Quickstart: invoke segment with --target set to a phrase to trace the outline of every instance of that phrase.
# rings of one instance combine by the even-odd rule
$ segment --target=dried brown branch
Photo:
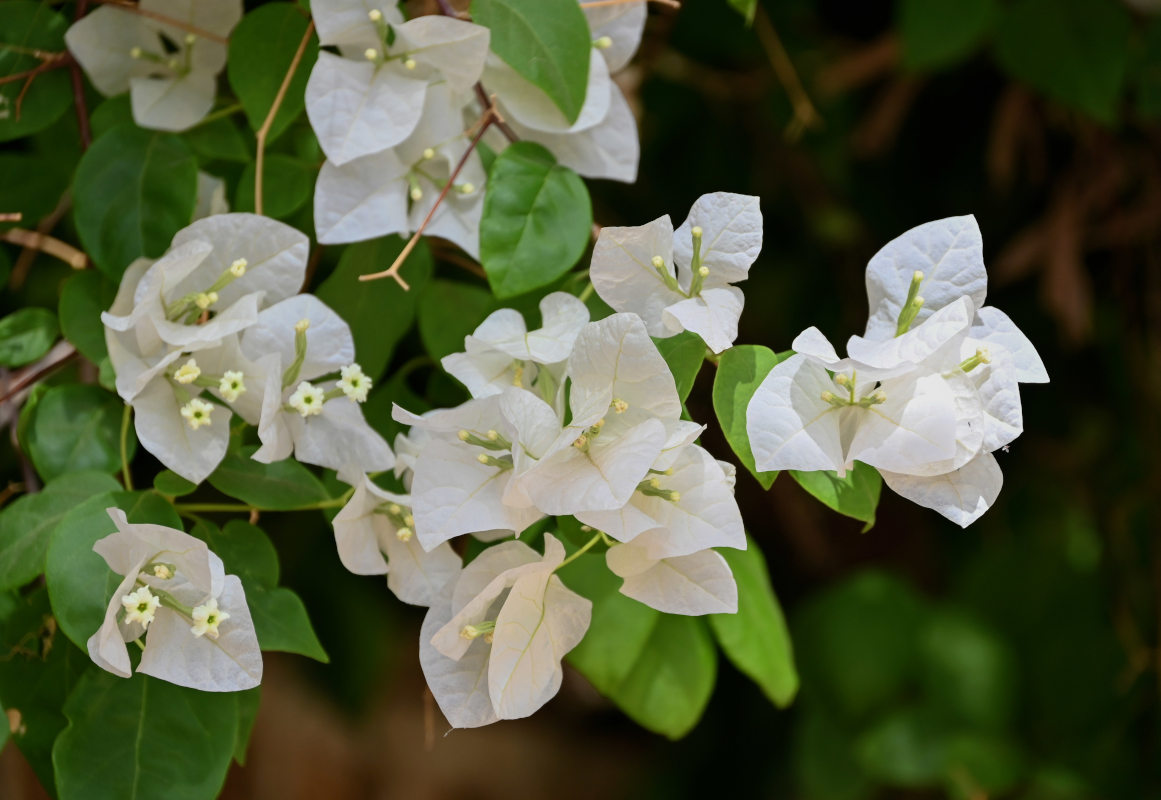
[[[15,244],[51,255],[66,263],[74,269],[85,269],[88,264],[87,256],[80,250],[60,240],[41,232],[18,228],[12,228],[0,235],[0,239]]]
[[[275,97],[271,107],[260,129],[256,132],[257,148],[255,171],[255,212],[260,215],[263,213],[263,189],[264,155],[266,140],[275,117],[284,99],[290,83],[301,60],[314,29],[313,19],[309,24],[302,38]]]

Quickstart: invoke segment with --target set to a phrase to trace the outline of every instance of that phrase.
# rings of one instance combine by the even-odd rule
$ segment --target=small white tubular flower
[[[174,378],[178,383],[185,384],[193,383],[201,374],[201,369],[199,368],[195,359],[191,358],[174,372]]]
[[[99,667],[122,677],[129,678],[133,672],[126,643],[145,636],[145,645],[137,672],[202,691],[239,691],[259,685],[262,674],[261,654],[242,585],[237,576],[225,574],[222,562],[202,541],[183,532],[158,525],[129,524],[122,510],[111,507],[108,512],[118,531],[99,540],[93,548],[123,580],[113,594],[100,629],[87,641],[88,654]],[[168,579],[144,570],[148,564],[165,565],[171,572]]]
[[[636,313],[644,319],[652,336],[665,337],[687,330],[697,333],[715,353],[728,349],[737,335],[737,325],[744,303],[743,294],[731,284],[745,279],[762,246],[762,218],[757,197],[720,192],[701,196],[695,203],[685,223],[675,232],[668,217],[662,217],[641,227],[603,228],[594,249],[590,275],[597,293],[616,310]]]
[[[227,402],[234,403],[246,390],[243,371],[229,370],[223,373],[219,383],[219,391],[221,395]]]
[[[295,410],[304,418],[317,415],[322,413],[325,401],[325,392],[307,381],[301,381],[288,400],[288,405]]]
[[[404,22],[398,10],[390,7],[379,19],[373,19],[364,5],[346,0],[322,0],[311,9],[322,45],[339,45],[342,53],[359,54],[359,59],[323,52],[314,66],[306,88],[306,111],[324,152],[336,166],[392,148],[408,137],[418,124],[429,85],[443,81],[455,92],[467,91],[479,80],[488,51],[489,35],[487,28],[441,15],[423,16]],[[395,36],[388,45],[388,25]]]
[[[341,368],[341,378],[336,385],[348,398],[357,403],[364,403],[372,386],[372,380],[364,374],[357,362]]]
[[[211,415],[214,408],[213,404],[198,398],[194,398],[180,408],[180,414],[185,420],[190,429],[196,431],[203,426],[208,426],[212,424],[212,419]]]
[[[406,522],[410,516],[411,497],[385,492],[364,476],[356,485],[354,494],[333,520],[336,543],[341,561],[346,568],[356,574],[387,574],[388,588],[401,600],[415,605],[430,606],[448,582],[453,580],[459,575],[461,560],[446,541],[426,552]]]
[[[240,278],[244,276],[249,263],[246,258],[238,258],[233,261],[229,267],[229,271],[233,277]]]
[[[192,608],[191,618],[194,624],[190,628],[191,633],[198,637],[205,636],[216,641],[220,637],[219,628],[221,624],[230,618],[230,614],[220,609],[216,598],[210,598],[203,604]]]
[[[242,15],[242,3],[238,0],[203,0],[191,5],[171,0],[144,0],[142,10],[159,16],[137,15],[111,6],[96,9],[73,24],[65,34],[68,48],[99,91],[109,97],[130,91],[134,120],[142,127],[175,131],[185,130],[204,118],[212,107],[216,91],[216,76],[225,67],[227,51],[225,41]],[[221,37],[221,41],[195,36],[159,20],[174,17]],[[168,53],[167,43],[178,49]]]
[[[141,586],[135,591],[122,597],[121,602],[125,612],[124,622],[129,625],[136,623],[147,629],[149,625],[154,620],[156,611],[160,605],[160,599],[152,594],[148,586]]]
[[[421,630],[420,659],[428,684],[444,715],[456,727],[476,727],[502,719],[518,719],[534,713],[558,692],[563,674],[560,660],[582,640],[591,620],[591,602],[565,587],[554,571],[564,558],[564,548],[551,534],[546,534],[543,558],[521,542],[507,542],[488,549],[467,566],[431,608]]]

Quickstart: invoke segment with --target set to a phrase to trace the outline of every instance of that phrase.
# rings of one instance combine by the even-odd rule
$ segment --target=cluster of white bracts
[[[229,442],[231,411],[257,426],[261,445],[253,458],[267,463],[295,455],[299,461],[335,469],[351,480],[367,471],[390,469],[395,460],[386,442],[365,421],[359,406],[371,384],[357,367],[350,328],[336,313],[312,295],[296,294],[304,281],[309,242],[305,235],[286,225],[254,214],[218,214],[198,221],[178,233],[167,253],[155,262],[141,258],[127,269],[112,308],[102,316],[118,394],[134,408],[135,429],[141,444],[171,470],[197,484],[209,476],[225,456]]]
[[[108,511],[118,531],[99,540],[93,547],[115,573],[124,576],[109,602],[102,627],[87,641],[89,655],[98,666],[121,677],[131,677],[132,668],[126,643],[136,641],[144,646],[137,671],[172,683],[206,691],[239,691],[259,685],[262,673],[262,657],[240,578],[225,574],[222,562],[202,541],[183,532],[165,526],[128,523],[123,511],[112,507]]]
[[[639,153],[636,124],[624,98],[609,77],[609,66],[622,67],[634,53],[645,21],[645,1],[585,11],[607,58],[592,57],[585,107],[575,124],[569,124],[547,95],[490,53],[488,28],[438,14],[404,21],[396,0],[314,0],[311,8],[322,44],[336,47],[339,53],[321,52],[306,90],[306,110],[327,158],[315,187],[315,222],[320,243],[343,243],[415,231],[428,214],[470,145],[472,126],[484,112],[474,87],[482,79],[514,129],[523,137],[546,145],[561,162],[588,176],[634,181]],[[486,176],[478,152],[472,151],[425,231],[446,238],[476,258]],[[508,141],[499,135],[486,139],[494,151],[502,150]]]
[[[212,108],[217,92],[217,77],[227,63],[227,47],[224,41],[242,16],[242,0],[139,0],[140,13],[113,4],[100,6],[73,24],[65,34],[66,44],[97,90],[108,97],[129,91],[134,119],[141,127],[175,131],[185,130],[203,119]],[[190,32],[185,28],[158,20],[167,18],[222,38],[217,42]]]
[[[878,469],[890,489],[967,527],[994,503],[1002,484],[1002,473],[992,453],[1014,440],[1023,430],[1018,382],[1047,382],[1047,373],[1033,345],[1004,313],[984,305],[987,281],[980,231],[973,216],[937,220],[912,229],[884,247],[868,264],[866,281],[871,315],[864,335],[848,340],[848,358],[840,359],[827,339],[814,327],[802,332],[791,345],[796,354],[775,366],[753,396],[747,412],[748,433],[758,470],[833,470],[842,475],[858,460]]]
[[[732,284],[745,279],[762,246],[762,216],[756,196],[718,192],[699,197],[686,220],[675,232],[668,214],[642,226],[602,228],[594,249],[590,274],[596,292],[615,310],[637,313],[646,323],[651,336],[668,337],[686,330],[697,333],[716,354],[730,347],[737,336],[738,323],[744,304],[743,293]]]
[[[515,535],[547,515],[570,515],[614,541],[606,556],[609,569],[623,578],[622,593],[665,612],[694,615],[737,611],[737,588],[726,561],[711,548],[746,546],[742,520],[733,495],[733,470],[693,443],[704,427],[684,420],[673,377],[639,317],[624,313],[591,323],[585,306],[573,296],[556,292],[541,301],[542,328],[528,332],[523,318],[510,308],[493,313],[465,342],[466,351],[444,358],[444,367],[468,386],[474,398],[460,406],[417,416],[396,407],[396,418],[414,427],[396,442],[398,472],[405,475],[410,495],[391,495],[364,481],[334,523],[343,563],[355,572],[388,572],[391,587],[403,600],[431,607],[421,633],[421,661],[434,696],[452,725],[467,727],[529,715],[555,694],[561,681],[560,659],[585,635],[591,603],[567,589],[554,574],[566,554],[558,539],[546,534],[543,556],[518,541],[493,546],[463,569],[447,541],[467,533],[487,542]]]

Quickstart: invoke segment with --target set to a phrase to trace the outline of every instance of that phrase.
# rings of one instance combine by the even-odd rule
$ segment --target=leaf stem
[[[268,113],[262,125],[256,133],[255,193],[254,197],[255,213],[259,215],[263,215],[263,189],[264,155],[266,140],[275,117],[286,95],[291,81],[304,54],[307,45],[314,30],[314,22],[312,18],[301,40]]]
[[[595,290],[595,286],[590,280],[580,294],[578,298],[582,303],[586,302],[591,297]]]
[[[129,466],[127,443],[129,425],[132,415],[132,405],[125,404],[120,432],[120,453],[122,468],[122,478],[126,491],[133,491],[134,489]]]
[[[314,503],[286,509],[278,509],[264,508],[243,503],[175,503],[174,506],[178,513],[189,512],[200,512],[204,513],[221,512],[226,513],[230,512],[247,513],[254,511],[293,511],[318,510],[344,506],[353,493],[354,489],[348,489],[343,495]]]
[[[589,541],[573,554],[563,560],[554,570],[555,572],[560,570],[592,548],[596,544],[602,540],[603,532],[597,531]]]
[[[189,130],[192,130],[232,115],[244,109],[244,106],[240,103],[235,103],[212,112],[193,125]]]

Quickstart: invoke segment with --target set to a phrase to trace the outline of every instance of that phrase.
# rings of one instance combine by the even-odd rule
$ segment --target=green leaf
[[[679,397],[682,403],[687,399],[706,356],[706,346],[698,335],[688,331],[666,338],[653,338],[654,342],[674,376]]]
[[[23,308],[0,319],[0,366],[17,367],[33,362],[45,355],[52,346],[60,332],[56,318],[50,311],[42,308]]]
[[[237,733],[234,754],[234,761],[244,767],[249,743],[259,708],[261,696],[261,686],[235,693],[239,708]]]
[[[82,244],[99,269],[116,282],[129,264],[138,257],[158,257],[167,249],[175,233],[191,222],[196,200],[197,161],[189,146],[177,135],[123,125],[111,130],[95,141],[79,162],[74,181],[74,218]]]
[[[41,154],[24,151],[0,153],[0,174],[5,178],[0,184],[0,207],[23,214],[20,221],[0,223],[0,229],[19,227],[35,229],[38,223],[56,208],[63,193],[67,190],[71,173],[60,169],[60,156],[56,154]],[[7,273],[0,274],[0,286],[7,284]]]
[[[1161,116],[1161,18],[1155,18],[1145,31],[1142,44],[1140,64],[1133,70],[1136,78],[1136,106],[1139,114],[1149,120],[1155,120]]]
[[[777,354],[765,347],[753,345],[738,345],[727,350],[721,355],[714,381],[713,392],[713,406],[722,431],[731,447],[741,462],[765,489],[769,489],[777,476],[777,471],[757,472],[746,427],[746,410],[755,391],[775,365],[793,354],[789,351]]]
[[[78,472],[66,474],[52,481],[40,492],[18,498],[0,512],[0,590],[15,589],[28,583],[44,571],[45,557],[53,529],[73,507],[95,494],[119,490],[120,486],[111,476],[96,472]]]
[[[497,298],[512,297],[552,283],[576,264],[588,246],[592,225],[591,201],[584,183],[574,171],[556,163],[551,153],[540,145],[528,141],[512,144],[498,156],[489,175],[480,225],[480,260]],[[579,7],[569,0],[568,4],[579,14]]]
[[[117,286],[96,270],[83,270],[70,276],[62,288],[59,307],[60,324],[64,335],[77,349],[80,353],[94,363],[98,363],[107,356],[104,326],[99,315],[113,304]]]
[[[184,139],[203,161],[215,160],[246,163],[253,159],[251,140],[242,134],[238,126],[231,117],[223,117],[207,122],[202,122],[183,134]]]
[[[315,475],[297,461],[288,459],[270,464],[265,464],[252,460],[251,455],[258,448],[248,445],[237,452],[229,453],[208,480],[214,488],[249,505],[266,510],[291,510],[313,505],[330,498],[325,488]]]
[[[90,117],[91,134],[95,141],[109,131],[121,125],[135,125],[129,93],[125,93],[105,100],[94,109]]]
[[[271,108],[309,23],[307,17],[291,3],[277,2],[262,5],[247,14],[232,31],[230,37],[227,71],[229,82],[244,109],[251,128],[257,131],[262,125]],[[319,50],[317,38],[312,36],[298,65],[269,131],[268,142],[273,141],[303,112],[305,100],[305,87]]]
[[[53,743],[67,722],[61,710],[69,694],[82,674],[92,663],[86,652],[76,647],[56,629],[47,591],[41,587],[16,600],[16,607],[0,616],[0,701],[6,709],[19,717],[18,727],[11,735],[11,740],[21,751],[47,791],[54,794],[54,774],[51,756]],[[0,728],[9,729],[9,721],[0,716]]]
[[[882,478],[877,470],[861,462],[855,462],[853,469],[849,470],[844,478],[838,478],[835,472],[827,471],[805,472],[790,470],[792,477],[810,494],[835,511],[866,523],[863,532],[869,530],[874,524],[882,486]]]
[[[794,734],[795,744],[794,763],[797,783],[800,789],[799,796],[816,800],[869,800],[876,796],[872,782],[855,761],[852,744],[853,734],[834,719],[814,707],[804,704]]]
[[[170,497],[179,497],[192,493],[198,485],[167,469],[159,473],[154,479],[154,488],[163,495]]]
[[[91,800],[151,800],[202,800],[217,797],[234,754],[238,728],[238,699],[234,693],[200,692],[140,674],[126,680],[94,667],[84,675],[63,708],[69,723],[52,750],[58,786],[62,798],[82,797]]]
[[[1017,0],[1007,6],[997,22],[996,35],[996,56],[1001,66],[1015,78],[1028,84],[1055,99],[1100,121],[1112,125],[1116,120],[1130,56],[1131,17],[1122,4],[1103,0]]]
[[[591,35],[586,19],[578,4],[569,0],[472,0],[470,8],[472,21],[491,30],[491,50],[526,79],[543,90],[563,113],[569,124],[576,122],[583,106],[586,95],[592,46]]]
[[[50,388],[39,402],[32,424],[28,444],[29,454],[39,474],[47,481],[65,473],[92,470],[114,473],[121,469],[120,432],[124,406],[117,396],[95,386],[72,384]],[[130,459],[136,447],[135,435],[130,427],[128,444]]]
[[[738,589],[738,613],[709,615],[708,621],[723,651],[742,672],[752,678],[775,705],[785,707],[793,700],[799,684],[786,623],[771,584],[765,560],[756,542],[748,538],[746,551],[724,548],[718,551],[731,567]]]
[[[464,351],[464,340],[495,307],[491,294],[484,289],[458,282],[434,280],[419,299],[418,326],[423,344],[429,355],[436,361],[451,353]]]
[[[67,53],[63,37],[69,24],[66,18],[47,5],[27,0],[11,0],[0,5],[0,78],[35,69],[43,64],[32,52]],[[67,69],[54,68],[36,75],[31,81],[15,80],[0,84],[0,142],[27,136],[51,125],[72,106],[72,93]]]
[[[337,312],[350,326],[355,341],[358,360],[365,373],[374,381],[379,380],[390,361],[396,345],[414,324],[418,299],[423,293],[431,277],[433,266],[430,251],[422,240],[409,256],[400,270],[412,288],[405,292],[394,280],[358,281],[358,275],[380,271],[389,267],[402,250],[404,243],[398,236],[391,236],[350,245],[345,248],[333,273],[316,289],[316,296]]]
[[[286,588],[267,589],[259,586],[246,589],[246,596],[261,649],[299,654],[327,664],[330,660],[314,632],[305,607],[298,595]]]
[[[758,4],[758,0],[728,0],[730,6],[743,16],[748,24],[752,24]]]
[[[1026,760],[1017,743],[1002,736],[965,732],[954,736],[948,741],[945,771],[945,783],[950,797],[956,800],[972,800],[983,792],[990,797],[1006,796],[1024,777],[1026,770]],[[1062,800],[1061,795],[1055,795],[1055,800]]]
[[[919,644],[920,678],[927,699],[947,717],[979,729],[1004,730],[1016,714],[1019,695],[1016,658],[1004,640],[993,630],[963,612],[941,610],[932,615],[920,636]]]
[[[204,540],[213,552],[221,558],[228,573],[238,575],[248,592],[253,587],[273,588],[278,584],[280,571],[277,551],[265,532],[255,526],[240,520],[232,520],[226,524],[224,530],[210,523],[200,521],[191,534]]]
[[[276,218],[286,218],[304,206],[311,196],[317,171],[312,165],[290,156],[279,154],[269,154],[264,159],[264,201],[263,214]],[[235,196],[235,212],[254,212],[256,163],[251,161],[245,167],[239,180]]]
[[[855,747],[856,760],[867,774],[889,785],[919,788],[936,783],[944,773],[948,757],[948,731],[945,724],[926,708],[897,710],[875,724],[858,738]]]
[[[562,570],[562,578],[569,587],[593,601],[592,623],[582,642],[566,658],[605,695],[642,726],[676,740],[689,732],[700,718],[712,692],[716,677],[717,662],[713,640],[705,623],[697,618],[662,614],[618,593],[620,580],[606,569],[603,556],[586,554]]]
[[[969,56],[983,41],[990,31],[998,10],[996,0],[902,0],[897,6],[898,26],[902,40],[903,62],[906,68],[916,70],[929,70],[949,66]]]

